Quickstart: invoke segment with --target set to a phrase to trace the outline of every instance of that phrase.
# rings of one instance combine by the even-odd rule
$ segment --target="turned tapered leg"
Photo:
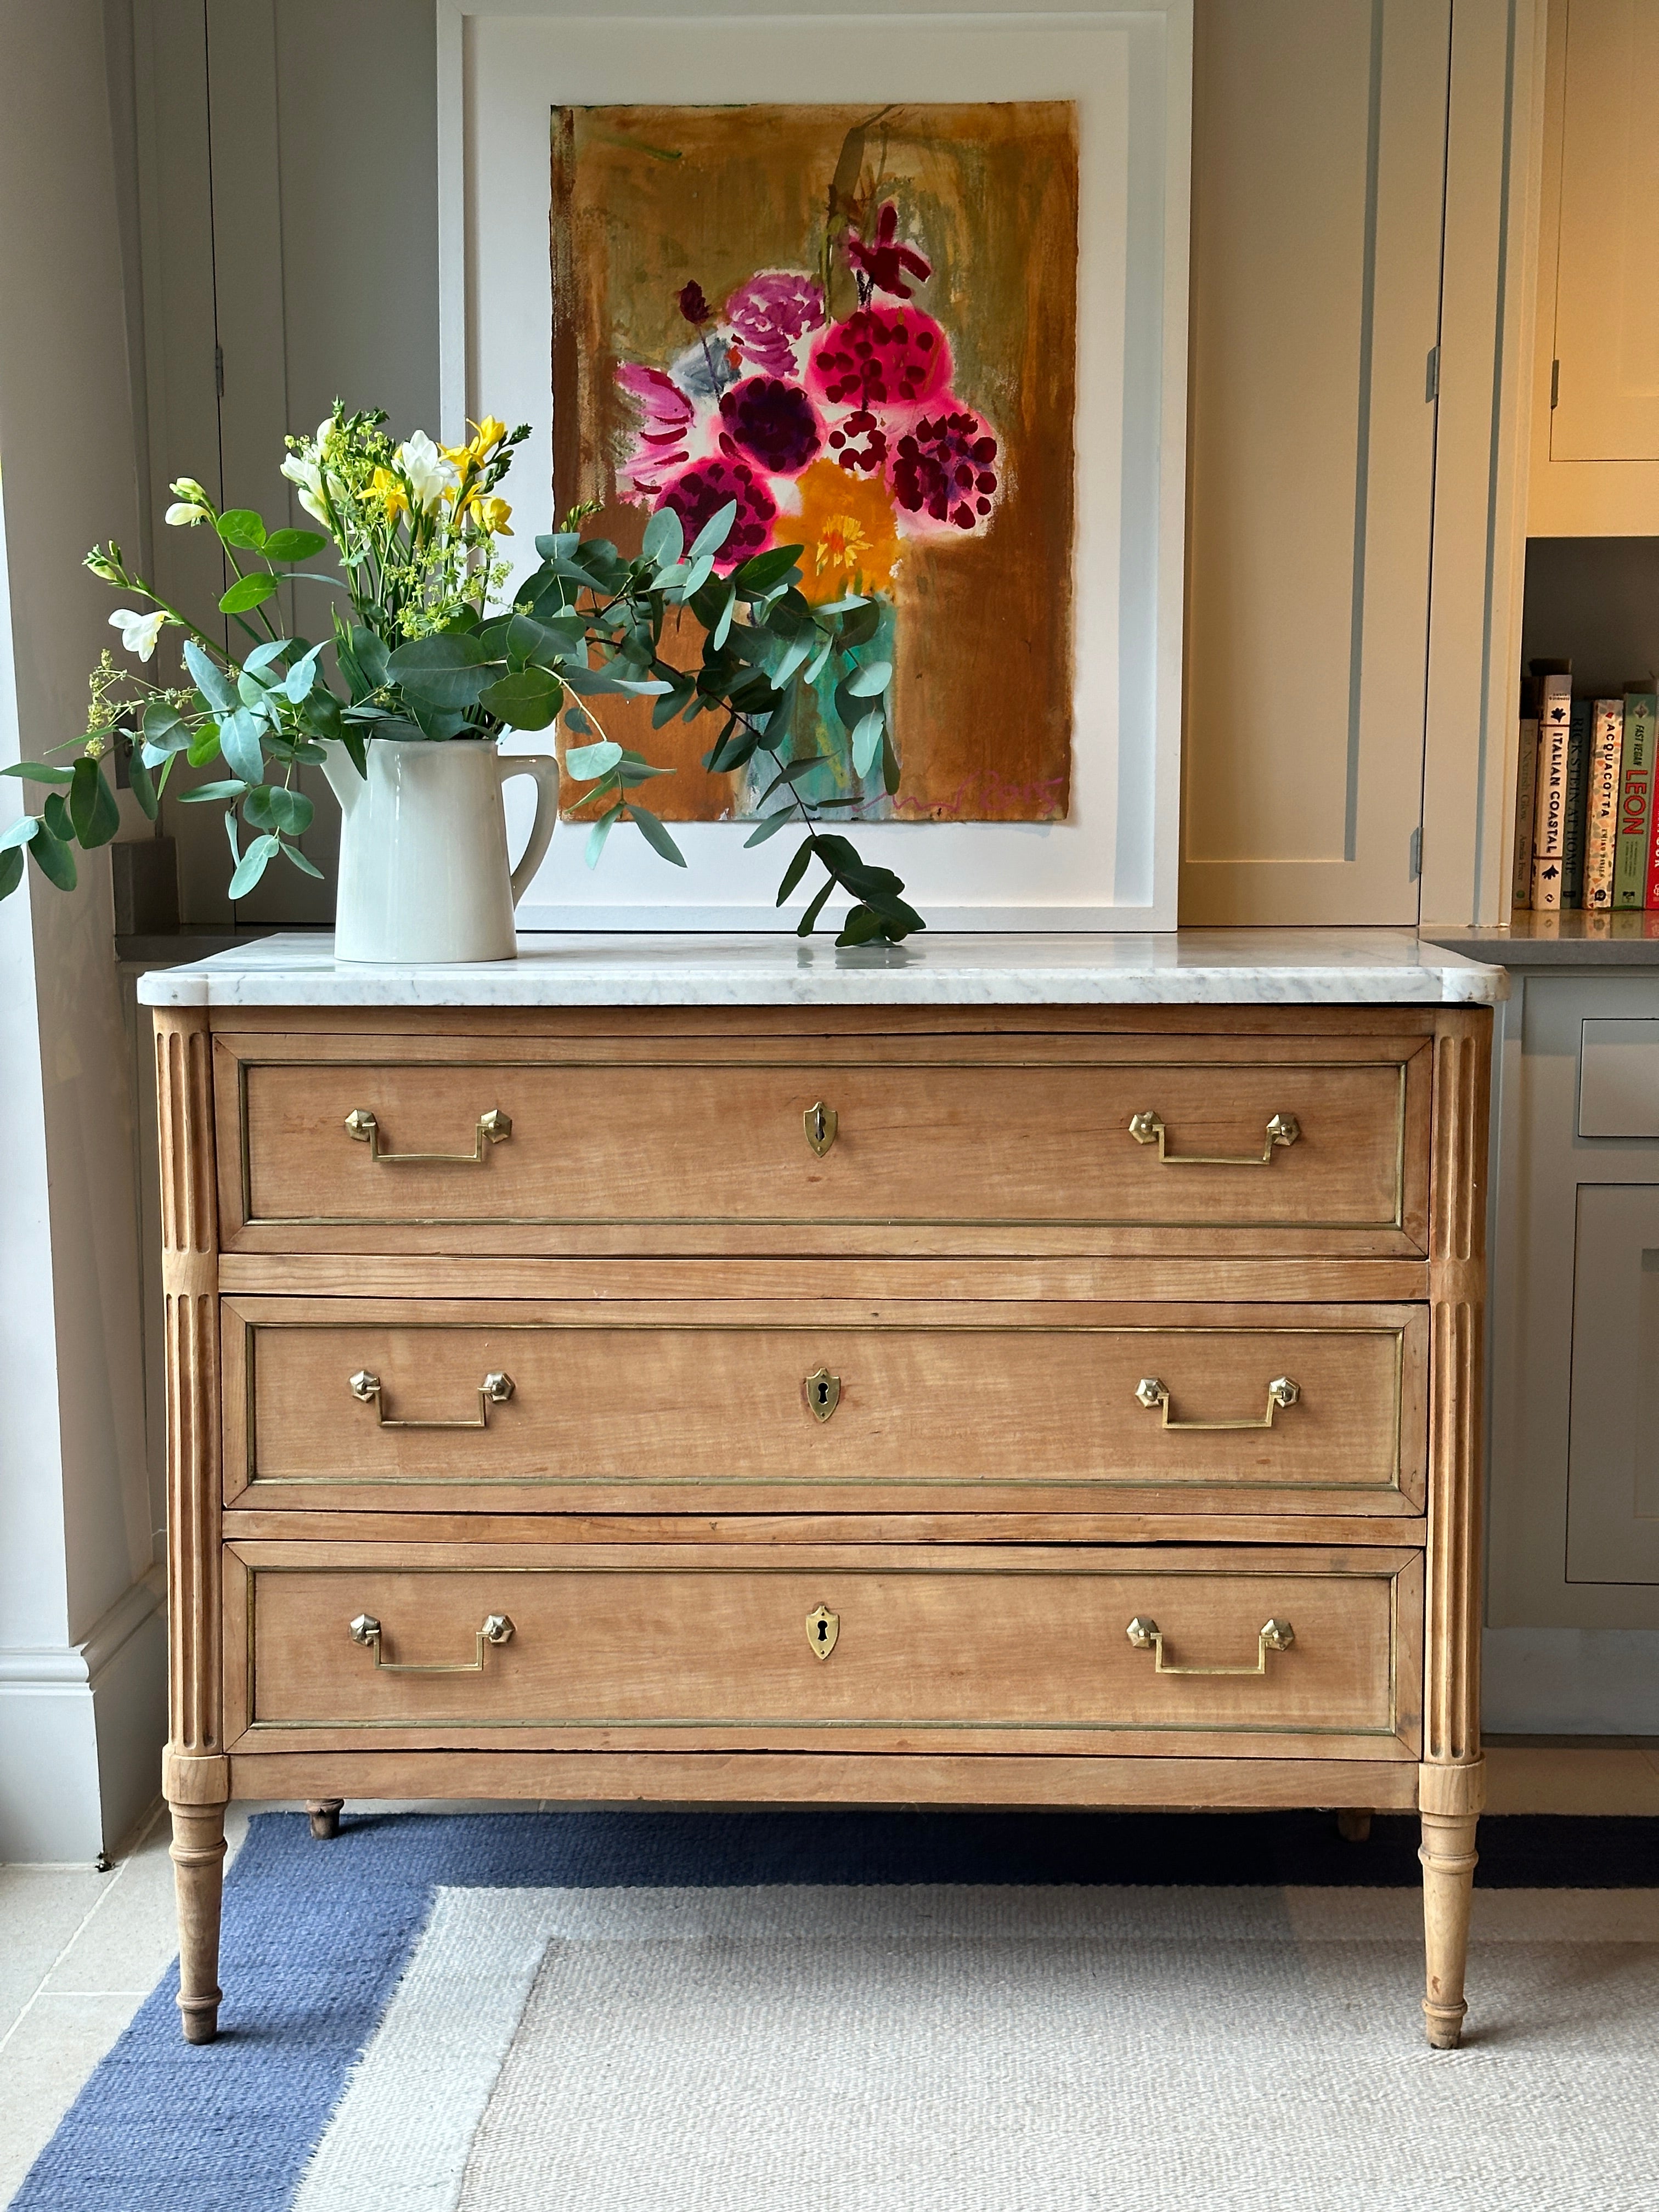
[[[1430,2045],[1437,2050],[1458,2047],[1466,2007],[1463,1992],[1471,1913],[1473,1877],[1478,1857],[1475,1847],[1476,1814],[1449,1815],[1425,1812],[1421,1815],[1427,1990],[1423,2006]]]
[[[1343,1839],[1352,1843],[1363,1843],[1370,1839],[1372,1814],[1369,1809],[1349,1808],[1338,1811],[1337,1817],[1338,1833]]]
[[[306,1802],[305,1810],[309,1817],[311,1834],[315,1839],[326,1840],[337,1838],[339,1831],[339,1818],[343,1801],[337,1798],[319,1798]]]
[[[175,1887],[179,1939],[179,1989],[177,2001],[181,2012],[185,2040],[196,2045],[215,2040],[222,1993],[217,1982],[223,1863],[225,1856],[224,1805],[171,1804],[173,1834],[170,1853],[175,1867]]]

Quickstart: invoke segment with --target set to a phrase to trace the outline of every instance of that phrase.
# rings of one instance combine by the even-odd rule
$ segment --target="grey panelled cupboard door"
[[[1437,343],[1450,27],[1450,0],[1197,0],[1195,34],[1188,550],[1181,920],[1187,924],[1414,924],[1423,770],[1435,424],[1431,355]]]

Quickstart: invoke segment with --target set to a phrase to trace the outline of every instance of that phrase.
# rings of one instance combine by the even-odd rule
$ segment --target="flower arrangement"
[[[53,884],[75,884],[75,851],[109,842],[120,821],[105,760],[118,748],[141,806],[154,819],[177,757],[228,771],[183,796],[223,807],[237,899],[277,860],[316,875],[300,842],[313,816],[296,772],[341,747],[363,775],[375,739],[477,739],[564,722],[592,866],[617,824],[632,823],[665,860],[685,865],[669,830],[637,795],[662,769],[605,735],[599,699],[651,697],[653,723],[720,717],[704,767],[739,776],[738,811],[756,820],[750,846],[795,824],[804,832],[779,884],[781,906],[817,863],[823,873],[798,927],[807,935],[838,887],[853,900],[838,942],[897,941],[922,925],[893,871],[871,866],[825,818],[890,814],[901,775],[890,707],[896,629],[892,584],[908,540],[985,532],[1003,489],[997,430],[957,388],[950,335],[914,298],[933,272],[920,242],[902,234],[896,203],[836,173],[814,268],[757,270],[715,309],[693,279],[677,295],[686,342],[666,362],[623,362],[616,372],[638,422],[617,477],[623,501],[650,510],[636,556],[583,531],[591,504],[535,543],[542,564],[503,602],[511,511],[499,488],[527,430],[488,417],[457,447],[417,433],[394,445],[380,413],[335,408],[313,437],[290,438],[282,469],[317,530],[271,527],[252,508],[220,509],[193,478],[176,481],[167,524],[214,530],[233,574],[216,609],[229,626],[216,637],[133,574],[112,541],[86,556],[92,572],[139,601],[111,616],[137,672],[103,654],[91,677],[88,726],[68,762],[21,763],[6,771],[51,787],[41,810],[0,833],[0,898],[18,887],[27,851]],[[331,638],[319,643],[282,635],[271,605],[295,575],[335,591]],[[182,632],[178,681],[146,672],[172,629]],[[696,665],[674,659],[691,616]],[[340,574],[298,567],[331,550]]]

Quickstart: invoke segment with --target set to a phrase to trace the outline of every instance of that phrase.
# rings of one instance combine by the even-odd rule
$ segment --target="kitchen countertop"
[[[153,1006],[217,1008],[738,1006],[1492,1004],[1509,995],[1504,970],[1396,930],[1243,929],[1110,933],[925,934],[897,946],[836,950],[828,935],[803,941],[788,933],[521,934],[516,960],[471,965],[384,966],[335,962],[331,936],[317,933],[280,933],[196,962],[145,973],[137,985],[140,1002]]]

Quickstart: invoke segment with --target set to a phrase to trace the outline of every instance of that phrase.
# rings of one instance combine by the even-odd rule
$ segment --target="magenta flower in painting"
[[[768,544],[778,509],[762,475],[746,461],[718,458],[695,463],[666,484],[654,504],[659,507],[672,507],[680,517],[687,543],[729,501],[736,501],[738,510],[735,524],[714,563],[719,571],[726,574]]]
[[[617,382],[638,407],[643,418],[632,450],[619,476],[619,488],[631,486],[637,493],[654,497],[667,477],[690,458],[689,435],[695,412],[691,399],[663,371],[625,362],[616,368]]]
[[[865,298],[871,289],[906,301],[912,297],[912,287],[904,280],[908,276],[924,283],[931,274],[931,265],[915,249],[896,240],[897,212],[895,204],[888,201],[879,209],[875,237],[869,242],[850,229],[844,244],[848,260],[858,276],[865,281]]]
[[[811,400],[798,385],[767,377],[749,377],[720,397],[720,448],[729,457],[748,456],[774,475],[795,476],[817,454],[823,441],[822,426]]]
[[[869,409],[858,409],[841,419],[830,431],[827,442],[833,456],[848,473],[872,475],[883,470],[890,450],[887,431],[877,416]]]
[[[811,347],[809,380],[821,397],[833,407],[878,409],[915,406],[946,386],[951,373],[951,349],[945,331],[935,320],[914,308],[865,308],[832,326]]]
[[[787,376],[795,368],[794,345],[807,331],[821,327],[825,320],[823,297],[818,283],[803,272],[767,270],[757,273],[728,298],[726,313],[736,341],[746,359],[770,376]]]
[[[982,416],[950,399],[944,412],[920,418],[898,441],[892,461],[891,479],[901,510],[963,530],[973,530],[989,516],[1000,482],[995,468],[998,443]]]

